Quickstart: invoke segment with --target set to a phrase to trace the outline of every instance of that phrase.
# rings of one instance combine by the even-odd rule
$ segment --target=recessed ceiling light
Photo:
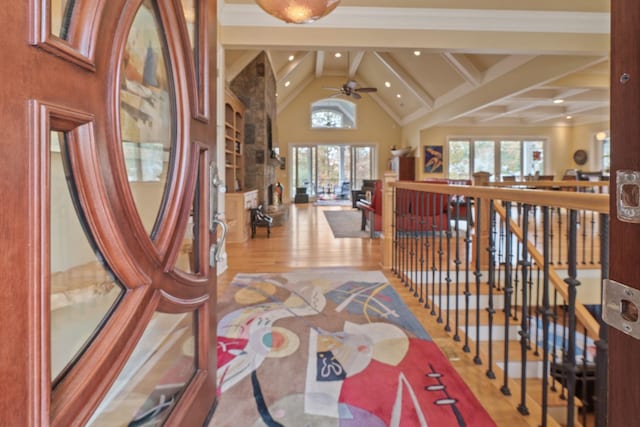
[[[284,84],[285,87],[289,87],[291,83],[290,81],[286,81]]]
[[[385,87],[389,88],[391,87],[391,83],[387,81],[385,81]]]
[[[342,56],[343,55],[339,52],[336,52],[334,56],[337,58],[341,58]]]
[[[562,99],[554,99],[553,102],[555,104],[560,104],[564,102],[564,100]]]
[[[416,56],[420,56],[421,54],[422,53],[418,50],[417,50],[412,53]]]
[[[289,61],[293,61],[295,58],[295,56],[294,55],[290,55],[288,58]]]
[[[571,115],[567,115],[566,118],[568,120],[572,119],[573,117]]]
[[[276,92],[275,95],[277,98],[279,94]]]
[[[397,98],[401,98],[401,94],[398,93],[396,96]]]

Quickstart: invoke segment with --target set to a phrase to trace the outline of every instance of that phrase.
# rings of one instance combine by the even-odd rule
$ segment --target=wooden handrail
[[[507,200],[515,202],[541,206],[562,207],[569,209],[592,211],[605,214],[609,214],[609,194],[603,194],[526,189],[500,188],[495,188],[484,186],[452,185],[402,181],[390,182],[391,187],[427,192],[457,195],[468,197],[498,200]],[[567,181],[559,181],[566,186]],[[547,181],[551,184],[555,181]]]
[[[597,187],[606,187],[610,185],[609,181],[593,181],[571,180],[557,180],[553,181],[537,180],[539,181],[532,180],[530,181],[511,181],[489,182],[488,181],[487,186],[494,187],[534,187],[538,188],[559,187],[584,187],[588,188]]]
[[[582,303],[576,303],[576,316],[584,326],[588,332],[589,337],[599,337],[599,323]],[[565,301],[569,301],[568,289],[565,282],[553,268],[549,268],[549,279],[551,284],[558,292]],[[543,254],[541,254],[536,246],[528,239],[526,243],[529,253],[537,265],[543,266],[544,262]],[[521,243],[524,241],[523,232],[514,220],[510,218],[510,227],[512,231],[517,237]],[[497,213],[504,219],[506,218],[506,212],[499,202],[494,202],[494,206]]]

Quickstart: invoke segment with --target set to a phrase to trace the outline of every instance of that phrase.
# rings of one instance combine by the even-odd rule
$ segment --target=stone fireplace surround
[[[283,205],[270,204],[273,198],[269,193],[270,186],[275,185],[277,181],[276,171],[280,164],[273,151],[277,144],[274,140],[274,134],[273,129],[275,125],[277,112],[276,99],[276,81],[273,71],[266,54],[262,52],[231,81],[230,88],[245,106],[244,125],[245,136],[244,155],[244,174],[245,190],[258,189],[258,202],[264,206],[266,211],[274,220],[273,225],[280,225],[285,220],[288,209]]]

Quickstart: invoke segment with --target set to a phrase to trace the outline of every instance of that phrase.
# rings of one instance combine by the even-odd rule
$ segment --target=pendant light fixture
[[[293,23],[300,24],[313,22],[325,16],[335,9],[341,0],[255,0],[258,5],[266,12],[271,15],[288,23]]]

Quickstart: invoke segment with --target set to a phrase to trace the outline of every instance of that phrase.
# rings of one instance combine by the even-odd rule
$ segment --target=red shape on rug
[[[248,342],[248,339],[238,338],[231,338],[222,336],[218,336],[217,348],[218,368],[223,367],[237,356],[237,353],[245,348]]]
[[[346,379],[343,384],[340,397],[340,402],[355,406],[376,415],[390,425],[391,417],[399,388],[403,386],[400,425],[404,427],[421,426],[413,400],[406,384],[400,384],[400,374],[404,374],[416,398],[428,425],[442,427],[456,426],[495,427],[495,423],[439,349],[433,342],[411,338],[408,353],[398,366],[392,366],[373,360],[365,370],[354,376]],[[439,384],[445,385],[444,389],[436,391],[427,391],[425,387]],[[438,399],[456,399],[455,405],[437,404]]]

